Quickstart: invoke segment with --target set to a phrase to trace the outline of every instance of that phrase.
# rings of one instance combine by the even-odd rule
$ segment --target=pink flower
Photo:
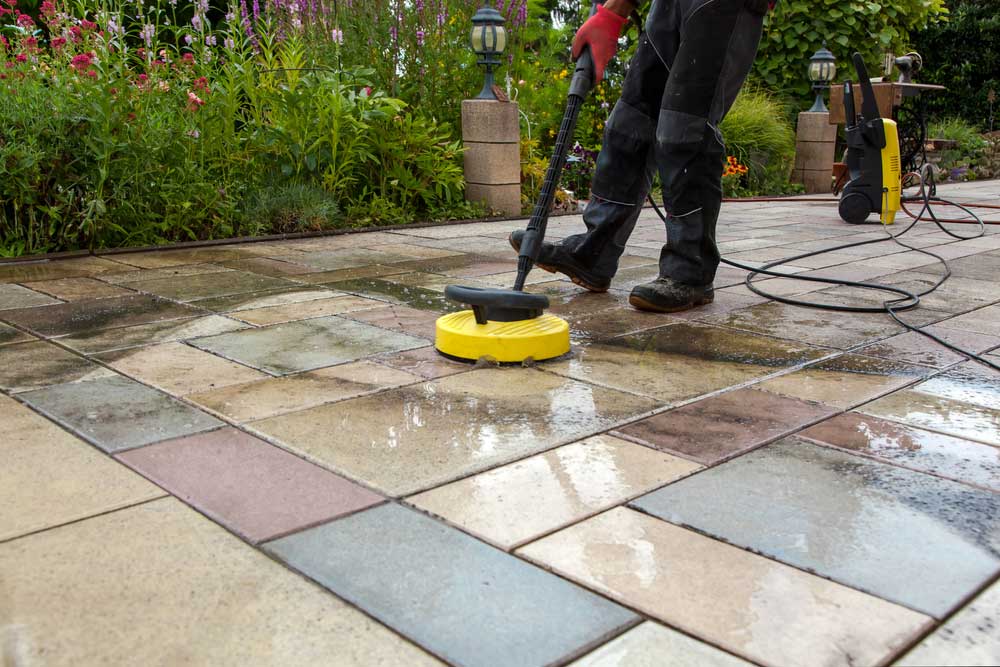
[[[22,27],[27,29],[35,27],[35,22],[29,15],[25,14],[19,14],[17,17],[17,24]]]
[[[44,0],[40,7],[40,13],[47,18],[50,19],[56,14],[56,8],[53,3],[49,0]]]
[[[187,64],[193,64],[195,60],[193,53],[187,52],[182,55],[182,61]]]
[[[207,77],[202,76],[194,80],[193,87],[200,92],[205,93],[209,92],[210,86]]]
[[[58,50],[65,46],[67,42],[66,38],[60,37],[52,38],[51,45],[53,49]]]
[[[87,52],[73,57],[70,64],[74,69],[81,73],[85,72],[93,63],[93,56]]]
[[[84,31],[91,31],[97,29],[97,24],[83,18],[80,23],[80,28]]]
[[[17,62],[22,63],[27,61],[27,55],[23,53],[18,53],[15,58]]]
[[[92,69],[90,69],[85,72],[85,76],[90,77],[88,78],[96,79],[98,75],[96,71]]]
[[[188,97],[187,110],[193,112],[197,111],[197,110],[206,103],[200,98],[192,91],[188,91],[187,96]]]

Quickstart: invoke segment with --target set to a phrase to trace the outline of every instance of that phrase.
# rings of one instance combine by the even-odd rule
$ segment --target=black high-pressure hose
[[[581,107],[594,86],[594,68],[593,59],[589,48],[585,48],[577,61],[569,90],[566,109],[558,132],[552,157],[549,164],[539,197],[534,208],[531,219],[521,242],[519,253],[517,275],[513,290],[523,291],[525,281],[537,258],[545,236],[548,218],[553,204],[557,187],[565,166]],[[592,3],[591,16],[596,12],[596,3]]]

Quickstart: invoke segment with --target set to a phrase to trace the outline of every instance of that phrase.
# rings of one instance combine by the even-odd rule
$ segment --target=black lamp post
[[[486,76],[484,86],[477,99],[497,99],[493,91],[494,79],[493,71],[501,62],[501,56],[507,45],[507,35],[504,27],[505,19],[496,9],[489,7],[483,7],[472,17],[471,48],[478,57],[477,64],[484,65],[486,69]]]
[[[822,47],[810,59],[810,64],[808,70],[808,76],[816,93],[816,97],[813,106],[808,110],[812,112],[828,112],[823,97],[823,90],[828,89],[836,74],[835,56],[826,47],[825,41]]]

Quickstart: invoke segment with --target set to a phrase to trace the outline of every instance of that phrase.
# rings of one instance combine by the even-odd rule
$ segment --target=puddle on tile
[[[902,328],[885,315],[876,314],[842,313],[821,311],[772,302],[741,309],[723,315],[707,317],[706,322],[782,338],[845,349],[866,341],[884,337],[900,332]]]
[[[269,377],[263,373],[178,342],[174,342],[101,354],[96,358],[122,373],[174,395],[184,395],[252,381]]]
[[[4,310],[33,307],[57,304],[62,303],[58,300],[48,295],[20,285],[0,283],[0,310]]]
[[[655,447],[708,465],[718,463],[768,442],[782,437],[833,414],[832,408],[749,389],[743,389],[726,393],[683,406],[624,427],[617,432]]]
[[[188,396],[189,400],[236,421],[242,422],[270,417],[314,407],[324,404],[372,393],[389,387],[413,383],[421,378],[410,373],[366,361],[339,365],[313,371],[218,389]]]
[[[414,493],[566,442],[598,433],[654,407],[652,401],[530,369],[483,369],[250,424],[254,429],[329,468],[396,496]]]
[[[109,260],[97,257],[84,257],[84,258],[31,262],[0,263],[0,283],[19,283],[104,274],[129,270],[128,266]]]
[[[326,317],[219,335],[189,341],[196,347],[275,375],[280,375],[319,368],[357,359],[382,352],[399,351],[426,346],[425,340],[375,327],[337,316]]]
[[[850,354],[844,354],[789,374],[768,380],[757,385],[758,389],[777,394],[825,404],[844,409],[849,409],[879,396],[913,383],[931,373],[931,369],[874,357]]]
[[[700,469],[697,464],[610,436],[597,436],[518,461],[409,498],[409,503],[423,510],[442,517],[451,523],[506,550],[625,501],[644,492],[669,483]]]
[[[230,332],[250,328],[247,324],[223,317],[213,315],[205,317],[188,318],[108,330],[91,331],[62,337],[58,339],[61,344],[86,354],[92,354],[161,343],[178,341]]]
[[[960,602],[1000,570],[1000,495],[947,480],[788,438],[645,496],[631,504],[652,515],[816,573],[852,587],[942,619]]]
[[[929,626],[930,619],[917,613],[629,509],[617,508],[521,548],[518,554],[692,635],[762,664],[781,665],[803,665],[878,664]],[[664,664],[660,655],[653,665]]]
[[[311,319],[362,310],[386,307],[384,302],[353,296],[337,296],[332,298],[311,300],[305,302],[248,310],[242,310],[229,315],[235,319],[259,326],[263,326],[293,321]]]
[[[62,279],[27,283],[26,286],[65,301],[75,301],[128,295],[135,293],[130,290],[120,287],[92,278],[68,278]]]
[[[130,296],[75,302],[44,307],[12,310],[0,312],[0,319],[36,332],[45,336],[58,336],[96,330],[130,326],[165,320],[173,320],[203,314],[194,308],[146,295]]]
[[[1000,664],[1000,610],[1000,581],[988,588],[939,628],[893,665],[900,667],[963,667],[971,665],[983,665]]]
[[[110,376],[113,372],[86,359],[66,351],[55,345],[42,341],[36,341],[3,346],[0,350],[0,388],[12,392],[22,392],[49,386]]]
[[[295,283],[285,280],[239,271],[228,271],[220,273],[200,274],[189,276],[139,281],[128,284],[131,288],[147,293],[184,302],[276,289],[297,287]]]
[[[442,292],[434,290],[408,286],[392,282],[388,279],[370,279],[365,278],[327,284],[330,288],[364,297],[382,300],[392,304],[406,306],[412,308],[441,314],[456,310],[459,306],[445,298]]]
[[[396,354],[391,354],[380,356],[374,359],[379,363],[408,372],[429,380],[465,372],[473,369],[473,365],[459,362],[449,359],[438,353],[435,348],[431,346],[412,350]]]
[[[910,390],[902,390],[862,406],[858,410],[867,414],[993,445],[1000,446],[1000,410],[993,409],[946,398],[934,396]]]
[[[682,400],[742,383],[823,356],[828,353],[805,345],[701,324],[682,322],[648,332],[621,337],[603,343],[580,347],[575,357],[546,364],[543,369],[668,401]]]
[[[995,410],[1000,410],[1000,373],[973,361],[967,361],[913,387],[912,391],[938,397],[950,399]]]
[[[986,445],[908,426],[858,413],[846,413],[809,428],[797,435],[801,438],[869,456],[921,472],[928,472],[952,479],[1000,491],[1000,449]]]

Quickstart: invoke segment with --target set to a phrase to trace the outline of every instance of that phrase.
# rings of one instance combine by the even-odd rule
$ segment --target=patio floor
[[[664,230],[651,210],[643,213],[611,292],[591,295],[553,274],[533,271],[530,281],[572,325],[575,349],[565,358],[532,367],[471,366],[442,359],[431,347],[436,316],[453,309],[441,295],[445,284],[510,286],[516,265],[505,236],[524,221],[440,226],[276,242],[157,251],[0,266],[0,653],[3,665],[177,664],[574,666],[703,665],[990,665],[1000,660],[1000,375],[895,324],[886,315],[823,312],[768,302],[742,286],[743,271],[720,269],[715,304],[675,316],[640,313],[626,305],[631,286],[654,278]],[[906,318],[963,347],[1000,361],[1000,225],[976,240],[956,241],[923,222],[906,238],[950,259],[954,277]],[[884,233],[878,226],[847,226],[826,203],[726,203],[720,224],[721,250],[733,260],[761,262]],[[805,260],[792,271],[922,288],[941,271],[931,258],[881,243]],[[778,278],[769,287],[784,296],[818,289],[841,304],[869,304],[871,295]],[[941,187],[943,197],[1000,203],[1000,180]],[[550,239],[579,231],[580,217],[553,218]]]

